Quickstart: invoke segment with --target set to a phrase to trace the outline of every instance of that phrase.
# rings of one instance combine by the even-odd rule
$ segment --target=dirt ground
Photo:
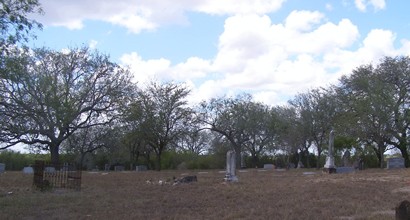
[[[344,174],[326,174],[316,170],[292,170],[286,171],[249,169],[238,171],[239,182],[226,184],[223,180],[224,173],[217,170],[191,171],[103,172],[83,172],[81,191],[65,190],[58,189],[46,192],[40,192],[32,188],[33,176],[17,172],[7,172],[0,175],[0,219],[394,219],[396,206],[403,200],[410,200],[410,169],[387,170],[373,169]],[[197,175],[197,182],[172,185],[173,177],[179,178],[186,175]]]

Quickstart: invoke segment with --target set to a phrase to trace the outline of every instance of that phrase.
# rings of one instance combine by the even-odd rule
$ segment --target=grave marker
[[[346,150],[342,157],[343,166],[345,167],[349,167],[351,166],[350,162],[350,158],[351,156],[350,151]]]
[[[124,166],[118,165],[116,166],[114,166],[114,171],[124,171],[125,170]]]
[[[136,167],[136,171],[147,171],[147,166],[145,165],[137,165]]]
[[[337,167],[336,169],[336,173],[348,173],[355,172],[355,171],[354,167]]]
[[[236,155],[235,151],[231,150],[227,152],[227,156],[226,169],[225,181],[231,182],[235,182],[238,181],[238,178],[237,178],[235,173],[236,169]]]
[[[329,140],[328,155],[326,159],[326,163],[324,167],[324,172],[330,173],[334,173],[336,172],[336,168],[334,162],[334,157],[333,153],[334,149],[334,132],[332,129],[329,134]]]
[[[23,169],[23,173],[26,174],[34,174],[34,170],[33,167],[24,167]]]
[[[405,163],[404,158],[400,157],[396,157],[394,158],[389,158],[387,161],[387,169],[400,168],[405,168]]]
[[[55,173],[56,171],[55,167],[45,167],[44,172],[49,173]]]
[[[274,169],[274,165],[272,164],[264,164],[263,170],[264,169]]]

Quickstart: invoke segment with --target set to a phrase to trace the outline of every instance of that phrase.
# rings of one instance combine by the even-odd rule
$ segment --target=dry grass
[[[223,183],[224,174],[214,170],[197,173],[199,171],[125,172],[95,173],[83,172],[82,188],[81,192],[59,190],[43,193],[31,189],[32,175],[25,175],[20,172],[6,172],[0,176],[0,219],[394,219],[394,207],[401,201],[405,199],[410,200],[410,169],[392,170],[384,170],[376,169],[347,174],[324,174],[318,171],[313,175],[303,175],[308,170],[274,171],[261,172],[256,170],[250,170],[238,173],[239,183]],[[198,182],[173,186],[171,184],[159,185],[157,181],[171,179],[182,175],[198,175]],[[146,182],[151,179],[151,183]]]

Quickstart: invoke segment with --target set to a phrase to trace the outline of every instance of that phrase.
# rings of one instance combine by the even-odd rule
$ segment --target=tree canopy
[[[36,28],[42,28],[42,25],[36,21],[28,18],[27,15],[31,13],[42,13],[39,2],[38,0],[2,0],[0,4],[0,48],[1,54],[8,51],[9,47],[19,42],[23,43],[27,42],[30,37],[34,37],[32,30]]]
[[[126,102],[127,95],[133,86],[128,71],[109,61],[107,56],[91,52],[86,48],[73,49],[67,52],[58,52],[44,48],[35,49],[31,52],[22,52],[6,58],[5,68],[0,70],[0,112],[1,122],[0,141],[4,143],[1,148],[6,148],[21,143],[35,146],[50,150],[53,162],[57,163],[59,159],[59,145],[77,130],[110,123],[117,118],[122,103]]]

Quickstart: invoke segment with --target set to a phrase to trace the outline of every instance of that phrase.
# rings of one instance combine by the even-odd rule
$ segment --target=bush
[[[0,151],[0,163],[2,163],[6,164],[6,170],[13,171],[18,171],[23,169],[24,167],[32,165],[35,163],[35,160],[45,160],[50,158],[49,154],[24,154],[10,150],[3,150],[5,151]]]

